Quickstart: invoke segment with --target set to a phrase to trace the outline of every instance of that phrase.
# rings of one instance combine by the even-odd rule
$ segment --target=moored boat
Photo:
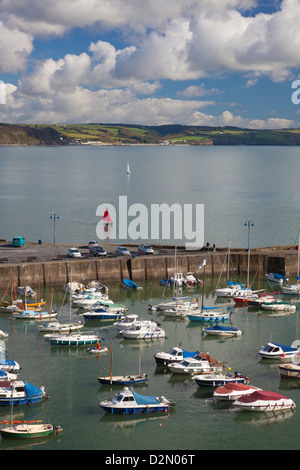
[[[142,287],[141,287],[135,282],[131,280],[127,279],[123,279],[123,283],[124,287],[132,289],[142,289]]]
[[[48,323],[39,325],[39,324],[36,325],[39,332],[50,332],[55,333],[55,332],[59,333],[75,331],[79,330],[83,328],[84,324],[80,322],[65,323],[61,323],[57,321],[53,321]]]
[[[168,367],[171,373],[189,375],[210,373],[220,371],[222,370],[224,365],[223,363],[219,363],[207,353],[199,353],[193,357],[187,358],[180,362],[169,363]]]
[[[55,311],[51,311],[51,313],[47,312],[39,312],[32,310],[24,310],[22,311],[18,312],[14,312],[13,311],[12,316],[17,319],[35,320],[43,320],[47,319],[56,318],[59,312]]]
[[[229,326],[229,327],[217,324],[217,325],[212,326],[210,327],[206,327],[202,329],[202,332],[204,336],[209,335],[213,335],[223,337],[235,337],[240,336],[244,333],[242,331],[235,327]]]
[[[227,383],[242,383],[246,384],[250,381],[248,378],[239,372],[235,372],[232,374],[225,374],[216,372],[211,374],[203,374],[195,375],[192,377],[199,386],[206,386],[219,387],[224,385]]]
[[[111,400],[105,400],[100,402],[99,405],[103,410],[109,413],[114,414],[114,413],[121,414],[149,413],[156,412],[167,412],[170,405],[175,405],[172,401],[167,399],[163,396],[158,397],[154,396],[146,396],[139,394],[133,390],[131,390],[127,387],[126,386],[116,397]]]
[[[127,315],[126,315],[119,321],[113,324],[119,329],[117,330],[120,330],[130,328],[130,327],[134,322],[138,321],[138,315],[136,314],[129,314]]]
[[[300,377],[300,361],[297,362],[283,363],[279,365],[278,366],[281,378],[292,378],[299,379]]]
[[[89,311],[82,314],[80,315],[86,320],[120,320],[124,318],[123,312],[119,311],[111,311],[106,309],[100,308],[98,308],[93,311]]]
[[[262,358],[272,359],[293,358],[297,357],[300,351],[300,346],[298,347],[297,347],[294,342],[291,346],[287,345],[283,345],[278,343],[277,343],[272,342],[268,343],[264,346],[262,346],[258,353]]]
[[[42,399],[47,398],[44,387],[37,387],[24,380],[15,380],[13,381],[0,381],[0,405],[8,406],[13,404],[16,405],[22,405],[29,404],[38,403],[42,401]]]
[[[262,309],[271,311],[288,312],[295,312],[296,310],[296,305],[295,305],[285,302],[277,300],[276,300],[272,302],[262,303],[261,305]]]
[[[62,334],[54,335],[50,338],[51,346],[83,346],[95,344],[101,339],[98,335],[71,333],[72,334]]]
[[[126,374],[128,375],[112,376],[113,377],[105,376],[100,376],[99,375],[98,380],[101,384],[112,385],[127,385],[144,384],[148,382],[150,377],[146,374]]]
[[[130,339],[137,339],[150,340],[162,338],[165,338],[166,334],[164,330],[161,328],[154,322],[153,323],[140,321],[133,323],[131,327],[127,329],[121,330],[119,332],[122,337]]]
[[[261,389],[257,387],[248,384],[240,383],[227,383],[222,386],[217,388],[216,388],[213,394],[213,397],[218,400],[230,401],[234,401],[242,396],[250,394]]]
[[[288,279],[285,275],[278,273],[266,273],[265,275],[266,279],[270,281],[278,284],[282,286],[283,285],[288,283]]]
[[[200,352],[198,351],[191,352],[185,350],[180,347],[173,347],[167,352],[159,352],[154,356],[155,358],[156,364],[159,366],[167,366],[170,362],[176,363],[174,362],[179,362],[187,358],[192,357],[193,357]]]
[[[233,406],[235,406],[242,410],[251,411],[259,411],[266,412],[283,411],[293,409],[295,409],[296,406],[293,400],[290,399],[279,393],[271,391],[265,391],[256,391],[251,394],[243,396],[234,401]]]
[[[224,321],[229,320],[231,313],[231,311],[221,313],[207,308],[206,309],[202,308],[201,310],[197,310],[190,312],[189,311],[186,315],[191,322],[220,322]]]
[[[13,422],[8,424],[4,427],[0,428],[0,434],[2,438],[32,439],[44,437],[55,433],[55,434],[62,431],[62,428],[59,426],[54,426],[51,424],[38,423],[28,422],[30,423],[25,422],[17,424],[13,424]]]

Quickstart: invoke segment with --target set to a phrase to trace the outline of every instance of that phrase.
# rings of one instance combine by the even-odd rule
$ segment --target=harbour
[[[49,311],[49,298],[60,323],[83,321],[83,334],[97,335],[107,352],[90,354],[87,346],[53,346],[38,329],[36,320],[15,318],[8,312],[0,313],[0,329],[8,335],[4,340],[8,358],[18,361],[21,366],[19,377],[45,389],[50,398],[40,403],[14,407],[15,420],[41,420],[61,426],[62,432],[33,442],[1,439],[0,449],[61,450],[102,450],[101,456],[124,451],[183,451],[194,454],[201,450],[299,449],[297,434],[299,426],[299,379],[281,378],[278,366],[282,361],[261,358],[257,352],[270,341],[288,345],[300,338],[298,297],[281,294],[282,299],[294,305],[295,312],[274,312],[216,297],[216,289],[227,285],[228,240],[232,240],[230,251],[230,280],[248,284],[248,257],[246,220],[253,220],[250,236],[249,282],[253,290],[267,292],[281,291],[280,287],[266,279],[265,274],[272,272],[288,273],[290,283],[296,283],[297,263],[298,208],[297,148],[284,149],[292,165],[283,165],[279,148],[254,149],[176,148],[152,148],[59,148],[3,148],[1,154],[3,170],[0,175],[1,228],[0,259],[0,299],[10,299],[12,280],[19,286],[30,285],[46,303],[45,311]],[[205,204],[205,242],[201,251],[188,251],[174,240],[153,243],[154,255],[139,255],[136,244],[128,239],[119,242],[130,250],[130,256],[116,256],[116,244],[98,240],[109,254],[104,258],[90,256],[88,241],[95,239],[96,209],[101,202],[115,201],[118,194],[128,194],[130,201],[154,202],[165,201],[171,204],[181,193],[187,203],[197,200]],[[189,351],[205,352],[224,364],[226,373],[240,372],[248,377],[251,385],[287,396],[297,405],[295,409],[272,413],[254,413],[239,411],[229,403],[214,400],[212,387],[200,387],[190,375],[171,373],[168,368],[157,366],[154,355],[180,346]],[[99,281],[105,285],[113,302],[125,306],[127,314],[136,314],[141,321],[156,321],[165,332],[165,337],[150,340],[124,338],[111,320],[84,320],[83,309],[71,308],[63,286],[72,280],[87,284],[91,281]],[[161,285],[160,279],[169,279],[175,272],[190,273],[204,281],[204,271],[198,268],[206,259],[204,287],[182,288],[180,296],[204,301],[206,307],[230,312],[229,319],[218,324],[238,329],[243,335],[227,337],[202,334],[202,329],[211,326],[211,322],[190,321],[185,317],[169,317],[149,307],[173,299],[173,288]],[[110,400],[121,391],[122,385],[99,384],[98,377],[109,376],[111,347],[113,352],[113,375],[120,376],[140,373],[148,375],[148,382],[134,386],[141,395],[158,397],[162,395],[176,403],[166,412],[121,415],[107,413],[99,406],[100,402]],[[249,171],[237,177],[224,162],[224,155],[233,163],[247,164]],[[10,241],[15,235],[25,236],[25,246],[13,248]],[[81,259],[68,258],[68,249],[76,247],[83,255]],[[141,289],[125,288],[123,278],[136,281]],[[0,420],[9,420],[9,407],[0,407]],[[54,240],[52,211],[59,214]],[[99,186],[99,175],[93,169],[105,165],[105,169]],[[274,169],[270,182],[265,176],[271,161]],[[131,176],[126,175],[126,161],[130,161]],[[165,174],[171,175],[167,185]],[[214,171],[218,163],[221,172]]]

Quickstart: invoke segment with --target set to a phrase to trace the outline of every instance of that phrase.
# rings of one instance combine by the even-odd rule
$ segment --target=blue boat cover
[[[194,357],[197,353],[198,355],[199,351],[191,352],[184,350],[182,350],[183,356],[183,358],[190,357]]]
[[[133,394],[137,404],[140,405],[147,405],[156,404],[160,403],[155,396],[144,396],[139,394],[134,391],[133,390]]]
[[[273,344],[281,348],[283,348],[281,349],[285,352],[292,351],[298,351],[298,349],[296,348],[294,348],[290,346],[280,344],[276,343],[271,343]]]
[[[228,286],[232,285],[243,286],[244,284],[243,283],[233,282],[228,280],[227,283]]]
[[[42,391],[41,389],[31,384],[26,381],[23,382],[25,382],[24,387],[26,394],[28,398],[34,397],[41,396],[43,392]]]
[[[212,331],[210,330],[227,331],[238,331],[238,328],[234,327],[228,327],[220,325],[216,325],[214,326],[205,328],[205,330],[209,330]]]
[[[131,287],[129,288],[135,287],[139,287],[138,284],[131,280],[125,279],[123,279],[123,282],[126,287]]]
[[[272,273],[275,278],[279,279],[283,279],[286,277],[284,275],[277,273]]]

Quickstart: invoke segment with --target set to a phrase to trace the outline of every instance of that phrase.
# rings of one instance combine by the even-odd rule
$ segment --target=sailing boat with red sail
[[[106,224],[112,224],[113,222],[108,210],[108,209],[107,207],[104,213],[103,219],[102,221]]]

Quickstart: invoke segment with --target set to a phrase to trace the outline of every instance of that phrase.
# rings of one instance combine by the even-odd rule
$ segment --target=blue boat
[[[187,313],[187,316],[191,322],[217,322],[229,320],[231,314],[231,310],[224,313],[224,312],[220,313],[216,311],[214,311],[214,308],[206,307],[202,307],[202,309],[198,311],[197,309],[196,311],[189,313]]]
[[[112,377],[108,376],[102,376],[98,377],[98,381],[102,384],[111,385],[129,385],[144,384],[148,382],[150,377],[146,374],[137,374],[135,375],[113,376]]]
[[[99,406],[105,411],[112,414],[130,414],[143,413],[164,412],[168,412],[169,406],[174,404],[172,401],[168,400],[164,397],[147,396],[141,395],[130,389],[126,387],[115,397],[111,400],[107,400],[99,402]]]
[[[209,327],[203,328],[202,331],[203,335],[214,335],[224,337],[240,336],[244,333],[242,331],[235,327],[229,326],[229,327],[217,324],[216,325]]]
[[[120,320],[124,318],[124,316],[120,311],[118,312],[110,312],[105,309],[99,308],[92,311],[83,313],[82,316],[83,316],[85,320]]]
[[[31,384],[24,380],[19,380],[15,381],[0,381],[0,406],[22,405],[38,403],[42,401],[42,400],[48,396],[45,394],[44,387],[37,387]]]
[[[127,279],[123,279],[123,283],[126,288],[137,289],[141,289],[141,288],[138,284],[131,280]]]
[[[281,359],[285,357],[297,357],[300,351],[300,345],[298,341],[295,341],[291,346],[270,342],[268,343],[258,351],[258,353],[262,358],[277,359]]]
[[[17,374],[19,373],[21,369],[20,364],[13,360],[8,360],[6,356],[6,347],[5,343],[1,339],[0,344],[0,371]]]

